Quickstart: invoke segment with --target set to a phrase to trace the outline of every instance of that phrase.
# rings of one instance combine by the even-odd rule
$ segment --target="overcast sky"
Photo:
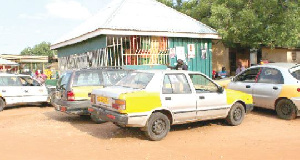
[[[31,47],[44,41],[53,43],[63,35],[82,23],[89,17],[94,14],[100,9],[108,4],[112,0],[0,0],[0,54],[19,54],[25,47]]]

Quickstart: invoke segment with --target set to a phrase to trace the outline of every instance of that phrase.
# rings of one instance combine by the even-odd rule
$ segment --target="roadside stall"
[[[2,72],[17,73],[19,66],[19,64],[15,62],[12,62],[12,61],[0,58],[0,71]]]

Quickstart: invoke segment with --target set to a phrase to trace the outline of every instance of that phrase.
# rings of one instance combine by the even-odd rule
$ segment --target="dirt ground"
[[[222,120],[209,121],[173,126],[166,138],[161,141],[155,142],[147,140],[143,133],[134,128],[128,129],[122,129],[110,123],[94,124],[90,119],[77,116],[69,115],[55,111],[52,107],[26,106],[8,108],[0,113],[0,160],[26,159],[35,160],[50,159],[75,160],[84,159],[89,160],[100,159],[113,160],[120,159],[124,160],[133,159],[155,160],[200,159],[299,159],[298,152],[300,149],[300,118],[290,121],[281,120],[277,118],[275,112],[261,109],[255,109],[252,113],[248,114],[242,124],[238,126],[229,126]]]

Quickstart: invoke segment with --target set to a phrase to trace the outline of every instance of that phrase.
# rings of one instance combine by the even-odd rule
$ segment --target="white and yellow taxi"
[[[276,110],[278,117],[289,120],[295,118],[300,115],[300,65],[292,63],[271,63],[267,64],[261,65],[251,67],[244,71],[238,75],[226,86],[230,89],[238,90],[252,95],[254,104],[256,107],[260,107],[268,109]]]
[[[93,90],[91,96],[92,107],[88,109],[91,114],[97,114],[101,119],[113,122],[117,125],[123,127],[139,127],[145,132],[149,139],[154,140],[160,140],[166,136],[170,129],[170,125],[186,123],[196,121],[215,119],[226,119],[230,125],[239,125],[243,120],[246,112],[252,109],[252,96],[243,92],[224,89],[215,83],[205,75],[198,72],[174,70],[152,70],[150,71],[136,71],[129,74],[118,82],[116,86]]]

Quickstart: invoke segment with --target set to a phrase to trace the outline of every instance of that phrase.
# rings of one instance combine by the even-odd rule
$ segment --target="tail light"
[[[95,104],[95,95],[93,94],[91,94],[91,103],[94,104]]]
[[[73,91],[68,91],[67,94],[67,100],[70,101],[75,101],[75,95]]]
[[[115,99],[114,99],[112,104],[112,108],[119,110],[126,110],[126,101],[125,100]]]
[[[300,88],[297,88],[297,92],[300,92]]]

